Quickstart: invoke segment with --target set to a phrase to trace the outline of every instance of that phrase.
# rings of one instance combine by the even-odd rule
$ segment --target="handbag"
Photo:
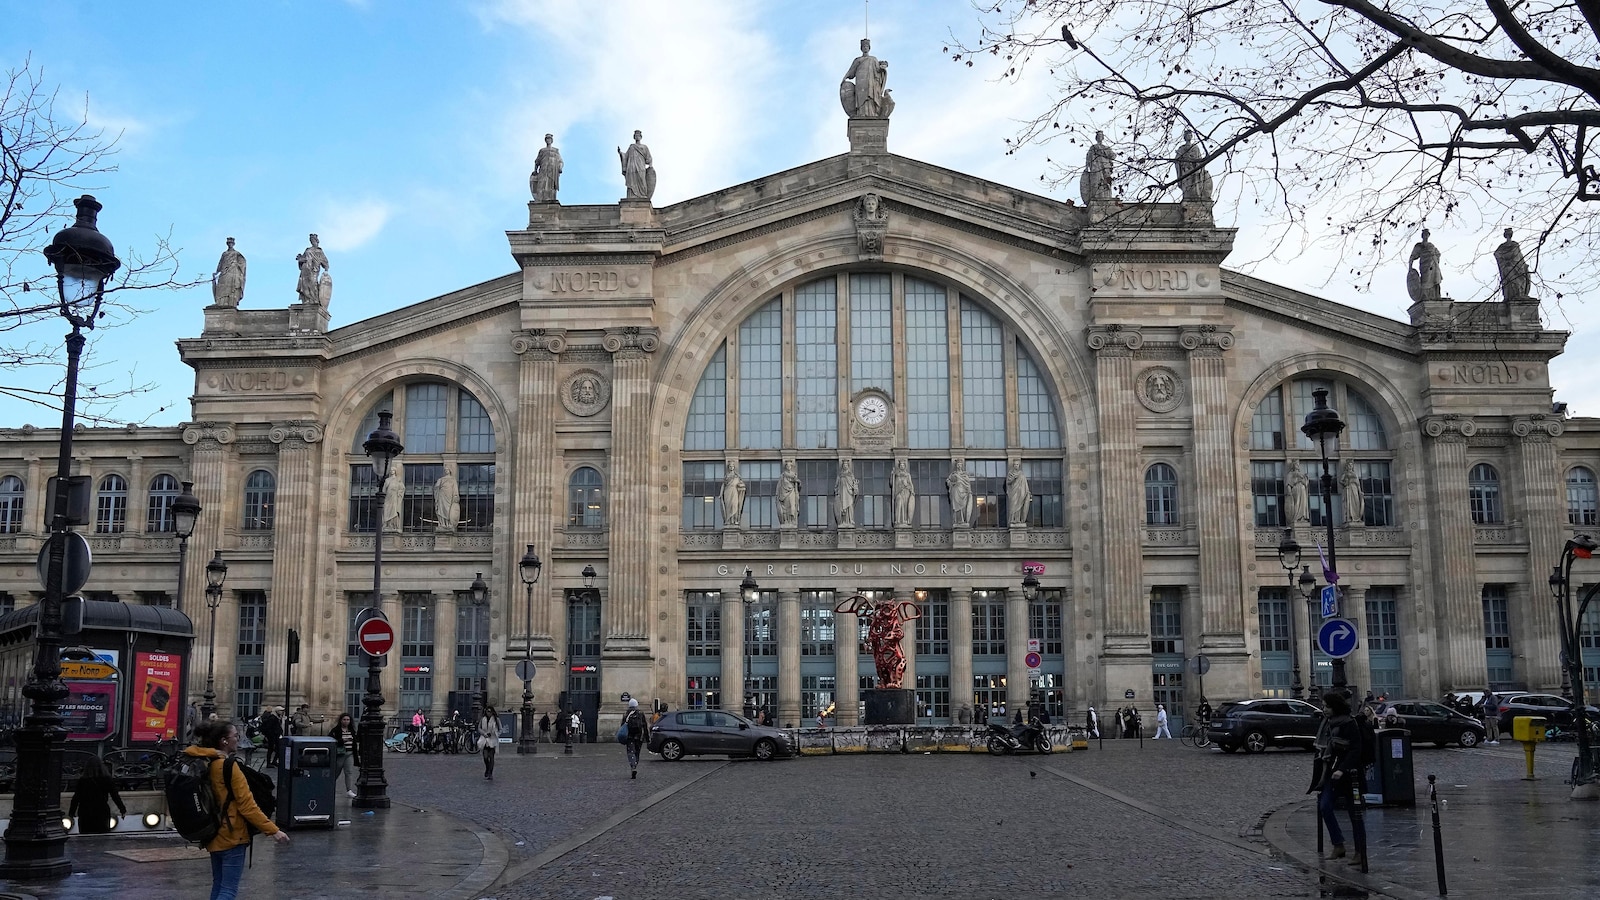
[[[628,741],[629,729],[626,720],[619,726],[616,735],[616,739],[619,744],[626,744]]]

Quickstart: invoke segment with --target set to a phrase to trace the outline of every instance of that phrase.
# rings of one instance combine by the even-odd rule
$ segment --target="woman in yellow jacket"
[[[210,776],[213,792],[221,808],[222,822],[217,835],[206,846],[211,858],[213,881],[210,900],[236,900],[246,864],[246,854],[250,839],[250,825],[281,843],[287,843],[290,837],[275,825],[256,804],[244,773],[236,765],[232,770],[232,791],[224,782],[224,760],[233,754],[239,744],[239,731],[232,722],[215,720],[202,723],[195,731],[196,744],[185,748],[188,756],[211,757]]]

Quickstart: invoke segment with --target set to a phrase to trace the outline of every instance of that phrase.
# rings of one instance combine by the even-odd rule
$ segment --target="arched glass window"
[[[1503,512],[1501,503],[1500,480],[1497,470],[1493,466],[1486,464],[1478,464],[1472,468],[1469,477],[1469,499],[1472,519],[1475,524],[1498,524],[1503,522]]]
[[[273,529],[275,520],[275,477],[270,471],[257,469],[246,478],[244,496],[243,525],[244,530],[261,531],[269,531]]]
[[[605,524],[605,507],[600,473],[592,467],[584,466],[575,470],[569,480],[568,499],[569,508],[568,525],[577,528],[602,528]]]
[[[394,413],[393,425],[405,449],[395,465],[400,480],[400,529],[409,533],[439,530],[487,531],[493,528],[496,438],[492,420],[479,399],[460,386],[440,381],[418,381],[373,400],[354,436],[349,478],[349,530],[368,533],[383,527],[375,515],[378,501],[376,479],[361,444],[378,424],[377,412],[387,409]],[[449,498],[451,476],[457,507],[455,517],[437,508],[440,497]]]
[[[1150,466],[1145,473],[1146,524],[1153,526],[1170,526],[1179,524],[1178,515],[1178,495],[1177,474],[1173,467],[1165,463],[1157,463]]]
[[[180,491],[178,482],[172,475],[163,474],[155,477],[150,484],[147,509],[147,524],[146,531],[152,533],[168,533],[175,531],[175,522],[172,512],[172,504],[179,495]]]
[[[97,497],[96,522],[95,529],[96,533],[121,533],[125,530],[128,504],[128,483],[122,476],[113,474],[102,477],[100,482]]]
[[[722,344],[711,358],[701,378],[691,402],[685,432],[684,450],[688,451],[701,450],[724,450],[726,443],[726,382],[727,378],[726,357],[726,344]]]
[[[16,476],[8,475],[0,479],[0,533],[17,533],[21,531],[23,519],[25,492],[23,481]]]
[[[1597,488],[1594,472],[1586,467],[1579,466],[1569,470],[1567,477],[1567,496],[1569,525],[1593,525],[1600,524],[1600,518],[1597,518]]]
[[[739,330],[739,445],[751,449],[775,449],[781,445],[783,412],[782,331],[781,303],[775,299],[745,320]]]
[[[1325,512],[1317,480],[1320,476],[1320,461],[1316,456],[1317,447],[1300,431],[1306,415],[1314,406],[1313,392],[1322,388],[1329,391],[1328,403],[1339,411],[1347,426],[1341,438],[1340,461],[1330,463],[1335,478],[1342,484],[1345,470],[1352,469],[1360,483],[1362,497],[1361,522],[1367,526],[1390,527],[1397,525],[1392,480],[1393,455],[1379,411],[1355,385],[1318,378],[1304,378],[1276,386],[1257,402],[1250,425],[1251,480],[1256,528],[1279,528],[1290,524],[1285,485],[1291,454],[1310,478],[1306,509],[1311,526],[1325,525],[1330,512],[1336,525],[1344,525],[1343,492],[1336,490],[1329,511]]]

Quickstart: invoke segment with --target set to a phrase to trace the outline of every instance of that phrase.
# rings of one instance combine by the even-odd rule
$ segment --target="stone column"
[[[312,686],[308,679],[321,668],[316,664],[318,644],[312,611],[315,607],[318,550],[316,453],[323,438],[323,427],[309,420],[275,423],[268,436],[279,450],[276,482],[271,585],[269,589],[263,685],[267,697],[283,697],[287,676],[287,630],[292,627],[300,630],[302,663],[295,668],[295,698],[305,697]],[[344,634],[337,637],[342,648]],[[304,701],[292,699],[293,706]]]
[[[519,391],[510,484],[516,489],[511,501],[514,558],[518,559],[528,543],[548,564],[553,558],[553,523],[559,520],[555,472],[558,452],[554,445],[553,426],[558,408],[557,358],[565,347],[565,332],[557,329],[536,329],[515,334],[511,346],[519,357]],[[553,662],[560,654],[554,647],[552,621],[565,615],[563,594],[552,589],[553,571],[533,586],[533,620],[534,654]],[[565,688],[565,675],[560,673],[552,697]]]
[[[1351,687],[1357,691],[1355,697],[1358,702],[1371,687],[1371,669],[1368,654],[1370,649],[1365,610],[1365,598],[1367,587],[1342,583],[1342,609],[1343,617],[1355,623],[1359,638],[1358,650],[1346,659],[1346,677]]]
[[[800,687],[800,609],[799,592],[795,590],[781,590],[778,595],[778,694],[777,707],[774,711],[776,723],[782,726],[799,723],[801,707]]]
[[[222,510],[227,508],[228,471],[237,458],[231,446],[237,438],[233,426],[227,423],[205,422],[184,425],[182,440],[191,447],[190,470],[195,495],[203,507],[191,538],[185,566],[186,593],[184,610],[194,622],[196,637],[191,653],[189,698],[201,703],[205,684],[210,612],[207,607],[205,593],[205,567],[216,549],[223,549],[227,561]],[[222,601],[216,612],[216,633],[215,680],[219,711],[232,711],[234,659],[237,651],[237,604],[225,582]]]
[[[1183,329],[1178,342],[1189,352],[1190,382],[1189,389],[1194,440],[1195,520],[1199,546],[1210,550],[1199,555],[1199,578],[1201,651],[1210,656],[1218,689],[1229,695],[1248,695],[1248,652],[1244,636],[1242,564],[1237,551],[1251,545],[1240,535],[1240,516],[1234,478],[1236,470],[1232,433],[1233,405],[1228,389],[1228,374],[1224,354],[1233,344],[1233,335],[1210,325]]]
[[[860,699],[858,666],[859,652],[859,617],[852,613],[837,613],[835,617],[836,702],[836,721],[838,725],[851,726],[860,724],[858,712]]]
[[[970,585],[958,585],[950,587],[949,624],[951,651],[951,696],[952,718],[958,724],[962,723],[961,709],[967,709],[967,723],[973,722],[973,712],[972,607]]]
[[[745,688],[744,680],[746,660],[744,643],[746,627],[746,611],[739,592],[722,592],[721,619],[721,687],[722,709],[734,712],[742,712],[744,706]]]
[[[434,618],[433,693],[435,711],[448,704],[450,692],[455,689],[458,631],[458,611],[462,598],[455,591],[447,591],[437,596],[433,605]],[[463,717],[471,719],[471,708],[460,710]],[[430,720],[438,720],[433,711],[429,712]],[[481,685],[474,682],[473,691],[479,690]],[[442,715],[448,715],[449,709],[444,707]],[[465,601],[470,604],[470,597]]]
[[[1030,692],[1027,667],[1025,658],[1028,644],[1028,603],[1019,588],[1008,588],[1006,598],[1007,698],[1007,714],[1013,714],[1018,709],[1026,710]]]
[[[1512,434],[1520,439],[1516,444],[1523,509],[1520,516],[1527,525],[1528,546],[1532,549],[1527,560],[1527,593],[1523,598],[1512,597],[1510,620],[1515,658],[1521,669],[1516,675],[1531,686],[1560,684],[1560,634],[1557,608],[1547,588],[1550,571],[1561,559],[1561,550],[1570,533],[1563,527],[1566,522],[1565,482],[1553,439],[1563,434],[1564,426],[1560,418],[1538,415],[1513,419]],[[1572,588],[1574,614],[1582,595],[1576,583]],[[1457,688],[1483,687],[1463,684]]]
[[[1430,475],[1433,481],[1432,520],[1435,526],[1434,561],[1434,614],[1438,627],[1436,644],[1440,690],[1472,689],[1485,683],[1487,673],[1480,589],[1474,567],[1474,525],[1471,519],[1468,489],[1467,439],[1477,432],[1476,423],[1470,418],[1454,416],[1431,416],[1423,419],[1423,431],[1429,437]]]
[[[38,498],[36,502],[25,503],[22,530],[25,534],[39,535],[48,533],[48,525],[44,522],[45,494],[47,487],[47,477],[43,469],[42,458],[31,452],[25,457],[26,463],[25,497]]]
[[[126,534],[144,537],[147,533],[147,517],[149,498],[149,478],[142,455],[134,453],[128,456],[128,494]],[[155,537],[160,535],[150,534]]]
[[[608,576],[610,601],[604,652],[638,659],[641,666],[649,667],[650,648],[648,615],[651,581],[649,573],[652,536],[641,526],[650,520],[648,491],[652,482],[649,414],[651,385],[649,356],[657,347],[656,329],[633,327],[607,330],[602,344],[613,355],[611,476],[609,496],[611,520],[627,526],[612,529]],[[650,683],[646,670],[642,684]]]
[[[399,698],[402,669],[401,661],[402,645],[405,635],[405,625],[402,614],[403,608],[399,590],[395,586],[393,566],[387,566],[383,573],[384,589],[379,605],[395,631],[395,644],[388,656],[388,665],[380,671],[380,687],[384,700],[384,714],[386,718],[399,713],[404,713],[404,721],[408,722],[415,709],[402,709]]]
[[[1137,424],[1139,404],[1134,377],[1133,354],[1144,344],[1141,332],[1124,326],[1092,326],[1086,343],[1096,356],[1096,381],[1101,443],[1098,458],[1101,480],[1100,508],[1104,564],[1099,572],[1106,612],[1102,658],[1107,695],[1120,697],[1125,689],[1148,692],[1150,675],[1149,610],[1142,570],[1143,491]]]

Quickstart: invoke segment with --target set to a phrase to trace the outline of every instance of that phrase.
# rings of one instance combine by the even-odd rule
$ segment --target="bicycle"
[[[1193,723],[1184,725],[1180,732],[1180,741],[1187,746],[1203,749],[1210,747],[1212,743],[1208,734],[1208,728],[1206,723]]]

